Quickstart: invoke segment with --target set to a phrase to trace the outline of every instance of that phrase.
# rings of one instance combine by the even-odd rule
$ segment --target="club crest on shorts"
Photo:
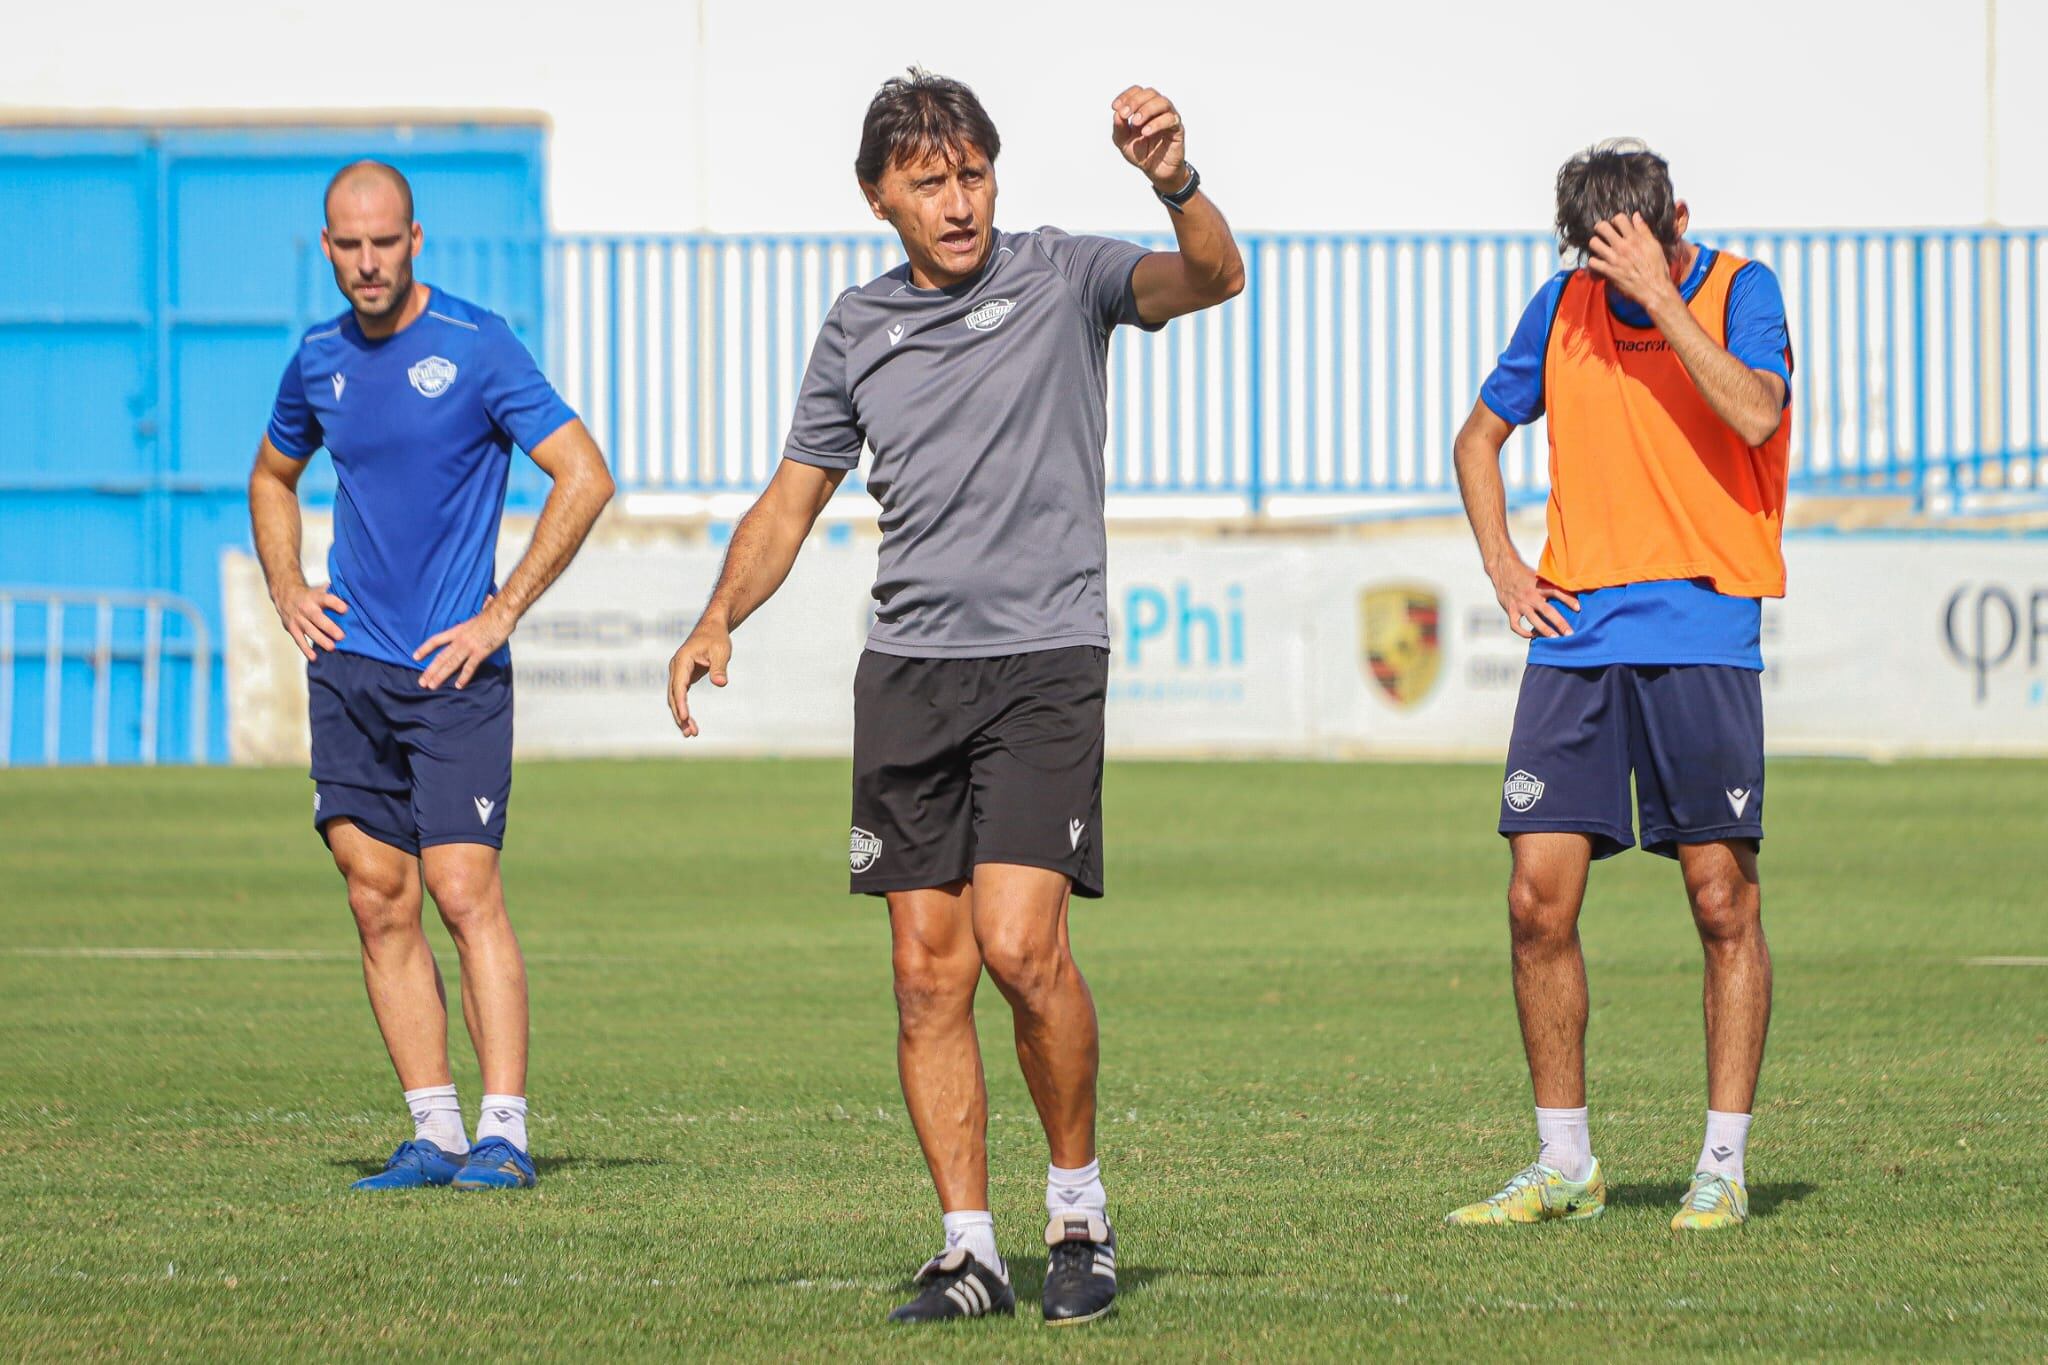
[[[874,865],[882,849],[882,839],[858,827],[851,827],[849,853],[851,871],[855,874],[865,872]]]
[[[986,332],[995,330],[1015,307],[1015,301],[1006,298],[990,300],[977,306],[965,318],[966,325],[973,330]]]
[[[1439,633],[1440,599],[1433,589],[1417,583],[1392,583],[1367,587],[1358,594],[1361,665],[1386,698],[1403,710],[1416,707],[1431,693],[1441,673],[1442,658]]]
[[[408,369],[408,377],[413,387],[422,395],[431,398],[439,396],[451,386],[458,373],[455,363],[438,356],[429,356]]]
[[[1524,770],[1516,769],[1504,782],[1504,798],[1508,806],[1515,812],[1525,812],[1532,808],[1542,797],[1545,787],[1543,782]]]

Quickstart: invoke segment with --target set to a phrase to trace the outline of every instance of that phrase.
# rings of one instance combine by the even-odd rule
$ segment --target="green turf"
[[[1453,1233],[1438,1224],[1448,1206],[1490,1192],[1533,1148],[1507,977],[1495,768],[1308,765],[1118,765],[1108,780],[1111,900],[1079,909],[1074,939],[1104,1018],[1101,1148],[1124,1250],[1121,1312],[1079,1332],[1037,1323],[1042,1142],[1010,1053],[1001,998],[984,987],[996,1213],[1026,1306],[1018,1318],[902,1335],[879,1323],[935,1240],[937,1214],[895,1086],[885,924],[875,904],[843,896],[846,769],[842,763],[529,764],[519,774],[507,875],[534,982],[534,1128],[543,1184],[526,1195],[345,1194],[406,1133],[362,991],[338,881],[307,825],[308,784],[293,772],[0,772],[0,1355],[638,1357],[1250,1358],[1707,1354],[2041,1356],[2048,1332],[2048,968],[1965,965],[1975,955],[2048,955],[2048,766],[1774,764],[1765,878],[1779,1002],[1750,1163],[1755,1219],[1740,1233],[1678,1241],[1665,1228],[1696,1149],[1702,1107],[1697,952],[1671,864],[1636,853],[1597,868],[1584,927],[1593,976],[1592,1112],[1615,1206],[1593,1225]],[[105,947],[310,949],[312,960],[120,960],[23,951]],[[456,1074],[474,1114],[476,1074],[458,1035]]]

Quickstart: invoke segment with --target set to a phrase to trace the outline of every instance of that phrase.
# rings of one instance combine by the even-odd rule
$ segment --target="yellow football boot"
[[[1702,1171],[1695,1173],[1688,1194],[1671,1223],[1672,1231],[1711,1230],[1740,1226],[1747,1221],[1749,1205],[1746,1191],[1741,1182],[1726,1176]]]
[[[1535,1223],[1555,1220],[1578,1221],[1598,1218],[1606,1208],[1606,1187],[1597,1158],[1584,1181],[1568,1181],[1559,1170],[1535,1162],[1518,1173],[1498,1192],[1486,1200],[1459,1208],[1446,1216],[1445,1223],[1453,1227]]]

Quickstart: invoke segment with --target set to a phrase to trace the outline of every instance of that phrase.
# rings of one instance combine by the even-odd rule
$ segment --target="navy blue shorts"
[[[1607,858],[1634,845],[1629,781],[1633,772],[1643,848],[1673,858],[1679,845],[1734,839],[1761,841],[1764,776],[1761,673],[1723,665],[1645,666],[1616,664],[1591,669],[1531,665],[1524,672],[1508,754],[1499,832],[1579,832],[1593,837],[1595,858]]]
[[[350,653],[320,651],[308,669],[315,827],[324,835],[328,821],[347,816],[372,837],[410,853],[438,844],[469,843],[502,847],[510,785],[513,735],[513,690],[510,666],[485,666],[458,692],[451,681],[430,692],[418,686],[420,666],[402,667]]]

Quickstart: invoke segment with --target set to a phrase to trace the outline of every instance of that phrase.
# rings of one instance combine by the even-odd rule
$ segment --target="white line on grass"
[[[1963,959],[1966,966],[2048,967],[2048,956],[1985,956]]]
[[[132,947],[29,947],[6,949],[9,956],[45,958],[145,960],[353,961],[359,954],[334,950],[250,948],[239,949]]]
[[[171,960],[206,960],[284,962],[354,962],[360,959],[359,951],[270,948],[76,947],[17,947],[0,949],[0,954],[17,957],[61,959],[166,961]],[[630,957],[539,953],[526,955],[526,961],[549,963],[625,963],[639,960]]]

